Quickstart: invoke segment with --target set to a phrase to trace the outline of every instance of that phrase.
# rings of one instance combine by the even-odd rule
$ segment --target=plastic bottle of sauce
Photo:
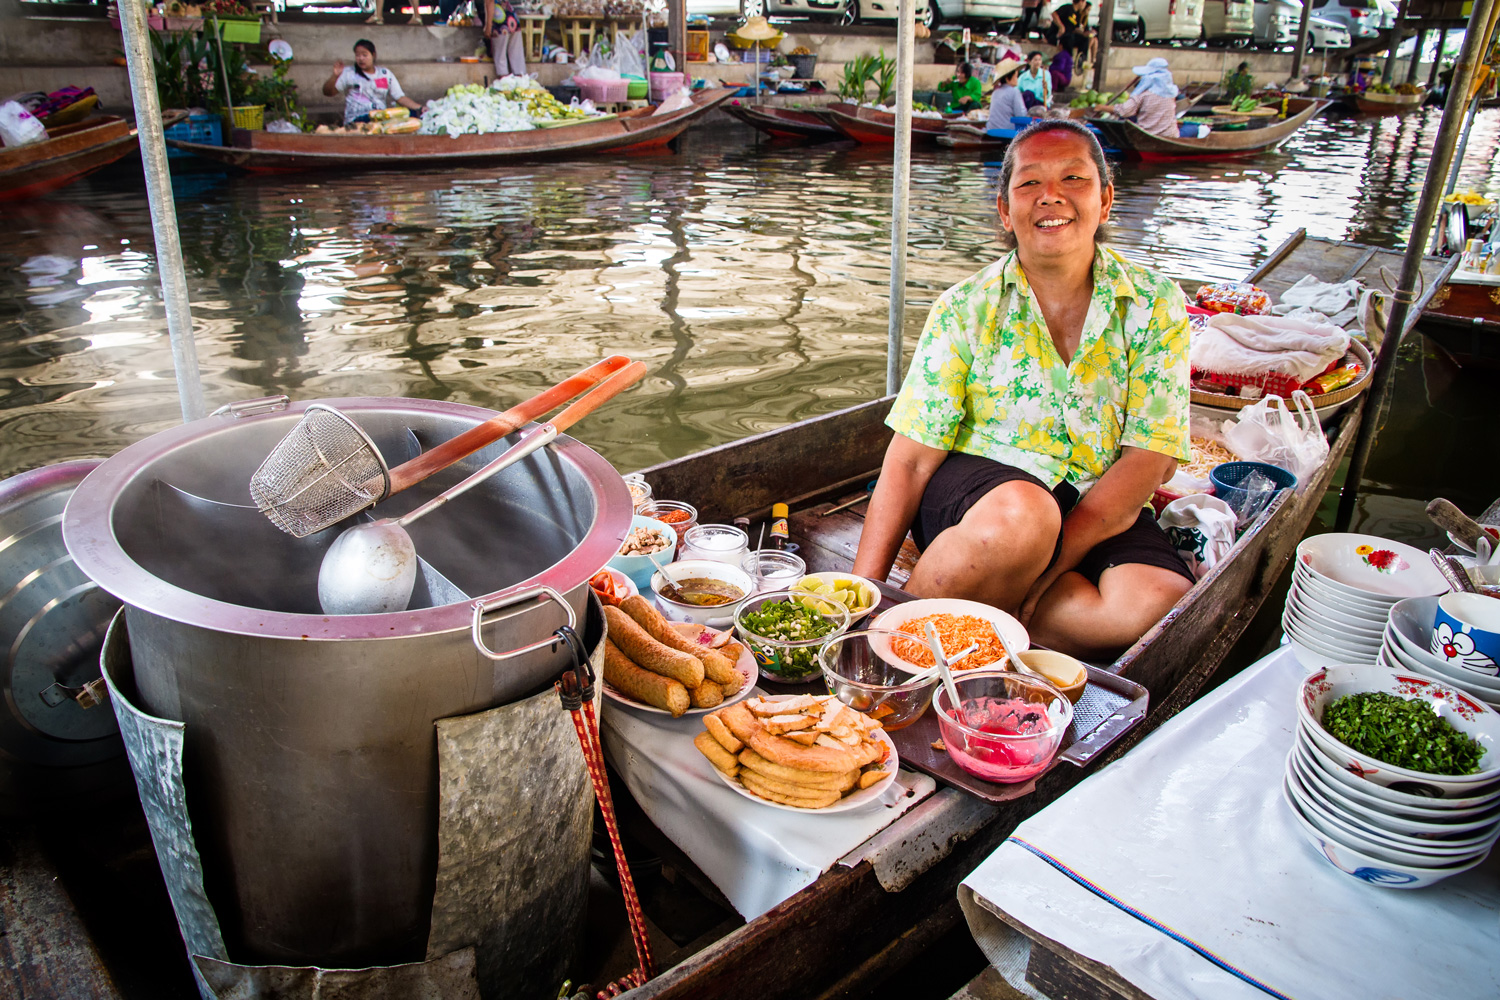
[[[788,504],[783,503],[777,503],[772,505],[771,514],[771,522],[769,530],[769,546],[776,550],[784,550],[788,548],[789,534],[789,528],[788,524],[789,512]]]

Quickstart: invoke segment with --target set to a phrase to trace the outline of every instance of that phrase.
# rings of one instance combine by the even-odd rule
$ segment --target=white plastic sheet
[[[606,755],[648,817],[706,874],[748,922],[815,881],[836,862],[935,791],[936,783],[929,777],[902,769],[877,806],[841,813],[794,812],[749,800],[723,783],[691,741],[704,728],[701,716],[670,717],[637,713],[606,700],[601,728]]]
[[[1015,833],[1118,898],[1197,942],[1281,993],[1299,1000],[1366,1000],[1500,996],[1500,857],[1428,889],[1399,891],[1362,884],[1335,869],[1303,840],[1280,795],[1281,777],[1295,728],[1294,695],[1305,673],[1285,648],[1260,661],[1177,716],[1128,754],[1020,826]],[[1006,842],[968,877],[959,890],[977,940],[996,947],[1008,937],[995,912],[1114,970],[1150,996],[1166,1000],[1265,1000],[1267,994],[1207,961],[1183,945],[1086,890],[1017,844]]]

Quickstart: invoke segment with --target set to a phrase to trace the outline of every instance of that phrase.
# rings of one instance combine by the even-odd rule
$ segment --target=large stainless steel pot
[[[261,414],[226,413],[158,434],[109,459],[76,489],[64,516],[64,540],[81,569],[125,603],[141,709],[186,724],[185,781],[208,889],[235,961],[350,967],[423,958],[437,857],[435,719],[473,713],[529,695],[551,682],[565,665],[566,649],[546,644],[514,657],[495,660],[476,651],[471,625],[491,650],[508,652],[546,639],[567,617],[553,600],[528,600],[476,626],[474,604],[501,605],[507,596],[546,587],[566,601],[582,621],[589,579],[617,550],[632,517],[629,493],[616,471],[594,451],[566,437],[411,527],[416,549],[428,564],[412,611],[383,615],[328,617],[317,610],[316,568],[337,527],[300,541],[282,533],[250,506],[246,483],[259,462],[301,416],[301,404]],[[428,447],[493,415],[476,407],[436,401],[360,398],[329,401],[361,424],[388,457],[405,458],[412,434]],[[408,511],[514,443],[506,439],[381,506],[376,516]]]

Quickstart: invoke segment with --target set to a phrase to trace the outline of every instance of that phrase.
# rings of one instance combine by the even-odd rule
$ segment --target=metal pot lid
[[[317,562],[342,525],[300,541],[281,533],[250,504],[248,477],[273,444],[295,425],[309,401],[258,411],[243,407],[164,431],[126,448],[99,466],[77,487],[67,505],[61,530],[69,552],[83,571],[126,604],[164,618],[220,632],[266,637],[311,640],[391,639],[470,628],[473,604],[544,584],[564,594],[587,582],[615,553],[629,528],[632,506],[628,490],[612,465],[587,446],[567,436],[508,471],[531,477],[519,487],[504,475],[449,505],[455,508],[471,495],[480,507],[468,511],[468,524],[481,538],[446,538],[436,533],[456,531],[464,512],[427,517],[412,526],[419,554],[426,554],[417,528],[435,522],[425,548],[473,549],[473,560],[487,559],[486,549],[527,554],[535,571],[483,592],[464,591],[474,599],[388,614],[343,616],[277,608],[275,568],[290,566],[285,585],[293,589],[315,587]],[[416,399],[361,397],[317,401],[335,407],[370,429],[388,459],[404,460],[402,440],[415,431],[427,448],[494,415],[492,410],[458,403]],[[376,514],[401,513],[437,490],[441,475],[385,502]],[[253,588],[258,575],[264,606],[250,606],[212,593],[242,583]],[[486,461],[491,448],[465,459],[465,464]],[[191,588],[173,580],[185,574],[197,582]]]

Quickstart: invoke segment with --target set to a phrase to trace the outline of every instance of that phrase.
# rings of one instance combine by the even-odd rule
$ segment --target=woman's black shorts
[[[984,457],[952,452],[935,473],[927,486],[911,530],[919,550],[924,550],[938,534],[959,522],[972,506],[995,487],[1014,480],[1029,482],[1046,491],[1045,483],[1029,473]],[[1123,532],[1096,545],[1074,569],[1096,586],[1105,570],[1115,565],[1138,564],[1159,567],[1177,572],[1191,582],[1195,579],[1149,511],[1143,509],[1134,524]],[[1049,491],[1057,503],[1061,516],[1066,517],[1081,497],[1074,485],[1065,481]],[[1060,530],[1054,546],[1053,562],[1060,551],[1062,534]]]

